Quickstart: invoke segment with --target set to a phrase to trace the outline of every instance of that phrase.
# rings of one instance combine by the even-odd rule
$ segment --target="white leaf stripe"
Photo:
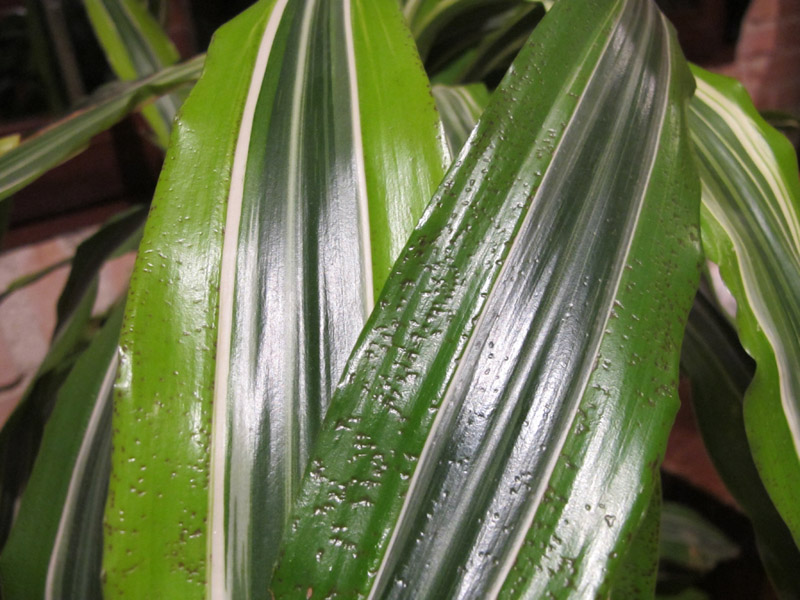
[[[344,26],[350,90],[351,119],[353,130],[353,147],[356,165],[361,233],[359,239],[362,255],[364,312],[365,321],[374,306],[374,279],[372,269],[372,258],[368,199],[362,139],[360,108],[358,96],[358,87],[356,61],[353,38],[352,0],[344,0]]]
[[[800,409],[797,405],[797,401],[800,397],[797,381],[797,363],[792,357],[799,357],[797,345],[792,339],[787,340],[786,329],[777,324],[768,307],[772,305],[764,295],[764,288],[755,281],[752,274],[762,271],[762,265],[756,265],[751,256],[752,238],[743,238],[736,224],[732,223],[725,211],[712,201],[706,201],[705,206],[716,221],[728,234],[741,269],[743,287],[748,303],[770,344],[775,351],[775,357],[778,370],[781,402],[792,437],[796,455],[800,458]],[[704,183],[703,190],[704,200],[712,196]]]
[[[119,361],[119,357],[116,353],[108,367],[97,395],[74,465],[62,511],[50,558],[45,585],[45,600],[61,600],[64,594],[63,583],[64,577],[70,573],[64,569],[69,567],[68,562],[71,548],[69,539],[78,532],[73,531],[75,513],[80,508],[77,503],[82,487],[86,485],[85,479],[87,466],[91,460],[97,460],[91,453],[97,450],[96,443],[98,435],[102,435],[101,426],[104,422],[110,427],[108,420],[112,391]]]
[[[739,111],[736,105],[706,82],[698,77],[696,97],[713,111],[715,118],[721,119],[735,136],[737,144],[741,144],[742,153],[732,152],[742,170],[749,173],[751,181],[760,183],[763,177],[770,190],[765,189],[759,185],[761,195],[772,215],[775,225],[780,228],[783,237],[793,242],[791,247],[796,257],[800,258],[800,221],[789,200],[791,194],[780,174],[775,171],[773,153],[763,138],[751,135],[749,129],[744,126],[738,115]],[[692,104],[694,114],[706,123],[709,129],[713,129],[707,118],[697,110],[697,104]],[[733,140],[720,140],[723,144],[730,145]]]
[[[208,544],[209,583],[207,587],[207,598],[215,600],[222,600],[229,597],[228,585],[233,567],[226,560],[225,502],[228,420],[227,394],[229,368],[237,244],[244,188],[244,177],[255,110],[274,39],[288,0],[277,0],[266,26],[261,40],[243,113],[233,163],[221,263],[220,295],[212,429],[211,454],[210,516],[211,526]]]
[[[781,402],[796,454],[800,458],[800,383],[796,364],[800,349],[796,335],[787,335],[788,330],[797,332],[800,326],[791,315],[800,313],[797,304],[797,279],[791,274],[800,272],[800,228],[792,201],[792,195],[779,174],[772,167],[771,150],[762,138],[752,135],[736,116],[737,106],[698,77],[697,101],[692,103],[692,115],[697,124],[692,130],[697,134],[702,127],[703,135],[694,135],[695,145],[707,170],[702,170],[703,203],[708,212],[725,232],[733,246],[747,303],[772,348],[778,370]],[[738,172],[744,174],[740,179],[746,182],[757,201],[747,201],[742,192],[725,183],[716,183],[720,173]],[[709,147],[705,135],[729,150],[725,157],[731,164],[722,164],[716,152]],[[734,137],[724,137],[714,120],[721,120]],[[771,301],[770,297],[781,299],[788,309],[781,309],[782,304]]]
[[[676,178],[677,169],[691,171],[691,163],[677,151],[684,138],[671,135],[682,128],[680,106],[690,90],[687,70],[676,64],[679,81],[669,88],[669,121],[662,138],[657,129],[663,89],[651,90],[652,80],[670,76],[632,73],[625,68],[610,68],[611,95],[625,101],[615,78],[630,76],[642,101],[624,137],[617,136],[605,102],[591,103],[581,119],[596,120],[597,128],[576,127],[575,153],[559,152],[557,157],[576,174],[551,194],[552,204],[535,206],[533,248],[545,248],[552,254],[525,256],[525,243],[515,249],[526,258],[504,275],[504,285],[494,285],[527,211],[550,167],[554,153],[604,44],[592,44],[617,4],[589,2],[571,4],[572,12],[557,7],[536,31],[487,109],[468,150],[463,153],[443,181],[401,255],[349,363],[316,444],[315,455],[296,500],[272,588],[276,597],[293,594],[313,577],[315,594],[427,597],[458,595],[457,582],[465,578],[464,557],[456,548],[475,556],[474,532],[484,520],[506,463],[539,383],[555,396],[562,385],[580,386],[579,377],[565,375],[584,348],[593,349],[592,334],[608,308],[604,290],[616,283],[617,258],[626,252],[628,220],[635,217],[637,192],[646,180],[648,144],[666,141],[658,155],[652,197],[634,246],[647,263],[624,281],[651,284],[657,266],[669,273],[665,289],[682,280],[659,309],[637,327],[638,314],[614,307],[620,325],[643,336],[645,325],[665,331],[653,351],[651,375],[655,394],[665,399],[664,407],[641,416],[662,434],[673,399],[671,362],[677,365],[678,311],[690,301],[698,247],[682,243],[692,227],[695,178]],[[485,351],[485,362],[460,381],[469,391],[453,390],[453,398],[466,398],[452,428],[444,416],[435,428],[443,434],[445,453],[431,444],[423,463],[446,472],[443,477],[417,476],[418,497],[405,508],[405,522],[415,524],[414,532],[396,525],[433,424],[462,361],[469,342]],[[615,483],[632,518],[638,514],[626,492],[634,479],[647,485],[642,454],[636,451]],[[633,521],[625,519],[625,526],[604,535],[594,562],[606,559]],[[500,459],[483,472],[485,485],[458,474],[493,454]],[[610,411],[638,410],[635,393],[602,399]],[[663,244],[641,240],[661,223],[673,224],[675,235]],[[562,328],[576,327],[554,353],[537,353]],[[566,282],[593,290],[587,305],[569,303],[575,293]],[[496,337],[482,339],[473,331],[484,313]],[[555,446],[560,425],[569,426],[568,405],[548,436]],[[460,502],[473,489],[481,495],[465,517]],[[501,298],[512,277],[520,277],[519,294]],[[649,50],[654,63],[663,63],[663,39]],[[635,295],[638,313],[647,297],[624,288],[619,298]],[[588,54],[593,60],[576,74],[570,66]],[[481,559],[489,571],[501,557],[484,553]],[[463,455],[446,447],[452,439],[463,443]],[[603,340],[625,348],[620,332]],[[627,48],[614,48],[622,59],[639,54]],[[564,61],[544,60],[550,51],[563,53]],[[597,180],[615,182],[612,191],[592,184]],[[584,530],[570,531],[570,536],[582,544]],[[539,320],[537,333],[529,333],[531,318]],[[627,153],[619,157],[612,150],[620,143]],[[495,311],[489,315],[486,303],[490,293]],[[378,572],[384,589],[372,588]],[[551,77],[559,85],[537,85]],[[568,439],[570,450],[584,442]],[[476,528],[460,527],[466,517]],[[531,310],[530,303],[540,303],[541,310]],[[634,432],[632,444],[644,441]],[[589,520],[582,511],[578,523]],[[393,556],[385,556],[391,541]]]
[[[214,406],[225,405],[224,446],[215,445],[214,461],[223,469],[215,475],[216,501],[215,520],[225,529],[218,542],[224,546],[227,597],[247,597],[263,593],[271,561],[314,436],[345,359],[373,304],[370,229],[350,1],[335,5],[309,0],[282,4],[272,13],[270,46],[282,49],[264,57],[262,77],[248,98],[248,131],[243,126],[234,166],[235,197],[231,192],[225,249],[232,243],[237,249],[223,255],[223,301],[220,305],[220,335],[229,339],[218,348],[217,387],[226,378],[224,393],[220,387]],[[327,73],[345,73],[346,77],[318,76],[320,67]],[[215,432],[223,430],[219,412],[215,417]]]

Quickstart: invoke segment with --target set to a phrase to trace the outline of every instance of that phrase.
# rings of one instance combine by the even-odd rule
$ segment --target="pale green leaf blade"
[[[332,389],[390,267],[443,174],[448,159],[444,137],[420,62],[394,0],[336,2],[282,0],[260,3],[216,34],[206,72],[182,109],[135,270],[123,341],[121,392],[115,415],[114,475],[107,516],[110,533],[105,561],[108,595],[160,593],[178,596],[206,593],[210,597],[264,597],[286,514]],[[174,498],[138,494],[138,489],[174,489]],[[126,516],[132,513],[149,515],[132,530]],[[165,414],[158,404],[168,395],[173,410]],[[137,464],[149,465],[143,482]]]
[[[82,349],[81,344],[89,321],[96,294],[97,286],[96,280],[90,286],[68,318],[54,337],[46,355],[19,403],[0,432],[0,547],[5,543],[15,514],[15,506],[26,485],[38,451],[43,428],[52,410],[57,392],[69,370],[77,352]]]
[[[167,35],[146,8],[146,4],[138,0],[84,0],[84,5],[98,39],[115,74],[123,81],[132,81],[146,77],[179,61],[179,54]],[[166,148],[173,119],[185,97],[184,92],[174,92],[159,99],[151,106],[145,106],[142,112],[150,125],[160,145]]]
[[[667,24],[651,2],[559,2],[537,28],[489,104],[475,132],[437,192],[395,266],[336,391],[295,504],[272,587],[274,597],[443,597],[592,596],[605,593],[650,500],[660,456],[677,406],[676,388],[679,344],[698,276],[699,251],[696,219],[699,196],[684,120],[684,105],[694,85]]]
[[[755,377],[745,397],[744,414],[747,434],[756,464],[769,494],[792,532],[796,543],[800,543],[800,437],[800,228],[800,186],[796,155],[787,140],[763,121],[738,82],[693,68],[698,84],[697,94],[691,104],[690,123],[703,191],[701,220],[704,249],[708,258],[719,265],[721,275],[737,301],[737,329],[743,346],[757,363]]]
[[[747,441],[743,412],[743,400],[753,375],[753,362],[740,346],[735,332],[725,317],[720,314],[703,294],[698,294],[690,314],[682,347],[681,367],[691,382],[691,398],[698,426],[709,454],[723,482],[752,522],[761,559],[776,589],[786,597],[800,597],[800,581],[796,576],[800,571],[800,553],[788,529],[775,508],[760,478]]]
[[[114,125],[138,106],[178,87],[192,82],[198,78],[203,65],[204,56],[199,56],[189,61],[167,68],[160,72],[136,82],[99,90],[88,105],[38,133],[10,151],[0,156],[0,202],[5,202],[7,198],[65,160],[82,151],[92,137]]]
[[[111,435],[111,396],[117,361],[117,345],[124,306],[119,305],[88,348],[77,361],[58,393],[56,405],[44,431],[41,447],[29,483],[21,500],[18,516],[0,559],[0,579],[4,597],[9,600],[35,598],[58,600],[68,598],[99,599],[102,543],[102,518],[110,467]]]
[[[485,85],[479,83],[459,86],[433,85],[432,91],[441,117],[451,154],[457,155],[466,142],[489,101],[489,93]]]

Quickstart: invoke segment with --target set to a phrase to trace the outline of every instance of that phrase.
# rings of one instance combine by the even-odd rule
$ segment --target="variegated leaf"
[[[659,461],[678,404],[676,390],[680,338],[698,278],[698,185],[685,128],[685,105],[694,84],[668,24],[652,2],[615,0],[563,0],[543,19],[491,100],[466,148],[449,172],[397,262],[336,391],[295,504],[272,587],[275,598],[385,598],[598,596],[606,593],[650,501]]]
[[[116,404],[113,470],[107,514],[107,597],[156,593],[171,597],[266,598],[270,572],[293,496],[334,385],[393,262],[442,175],[448,159],[442,131],[419,59],[394,0],[264,0],[219,31],[208,56],[206,72],[185,104],[159,185],[135,270],[122,343],[120,394]]]
[[[703,244],[707,257],[719,265],[722,277],[737,301],[736,323],[742,345],[757,363],[755,377],[746,394],[744,408],[745,427],[755,461],[768,492],[793,534],[795,543],[800,544],[800,403],[800,234],[800,185],[796,155],[787,140],[763,121],[738,82],[694,68],[698,89],[691,106],[690,125],[703,191],[701,220]]]
[[[752,457],[745,430],[743,411],[744,395],[753,377],[754,363],[740,346],[736,333],[725,317],[720,314],[702,292],[697,297],[689,317],[682,347],[681,368],[691,381],[691,398],[698,426],[707,450],[723,482],[752,522],[762,562],[780,596],[788,598],[800,596],[800,581],[796,576],[800,571],[800,552],[789,530],[775,508],[761,480]]]
[[[451,154],[457,155],[467,140],[489,101],[489,93],[485,85],[479,83],[461,86],[434,85],[432,91],[441,117]]]

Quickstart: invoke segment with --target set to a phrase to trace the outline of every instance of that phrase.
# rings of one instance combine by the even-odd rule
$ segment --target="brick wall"
[[[744,19],[733,62],[714,69],[738,78],[745,86],[759,109],[775,109],[800,112],[800,0],[752,0]]]

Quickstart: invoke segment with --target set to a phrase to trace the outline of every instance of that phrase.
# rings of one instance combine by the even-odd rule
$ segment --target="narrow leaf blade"
[[[800,583],[796,576],[800,569],[800,553],[789,530],[774,506],[762,482],[752,457],[745,430],[743,404],[746,391],[752,379],[754,366],[752,361],[739,344],[736,332],[703,294],[698,294],[690,314],[682,347],[681,368],[690,379],[692,403],[703,440],[716,469],[728,489],[752,522],[763,564],[778,591],[787,597],[800,597]]]
[[[484,84],[471,84],[462,86],[456,86],[434,85],[432,89],[443,124],[451,154],[457,155],[463,147],[489,101],[489,93]]]

